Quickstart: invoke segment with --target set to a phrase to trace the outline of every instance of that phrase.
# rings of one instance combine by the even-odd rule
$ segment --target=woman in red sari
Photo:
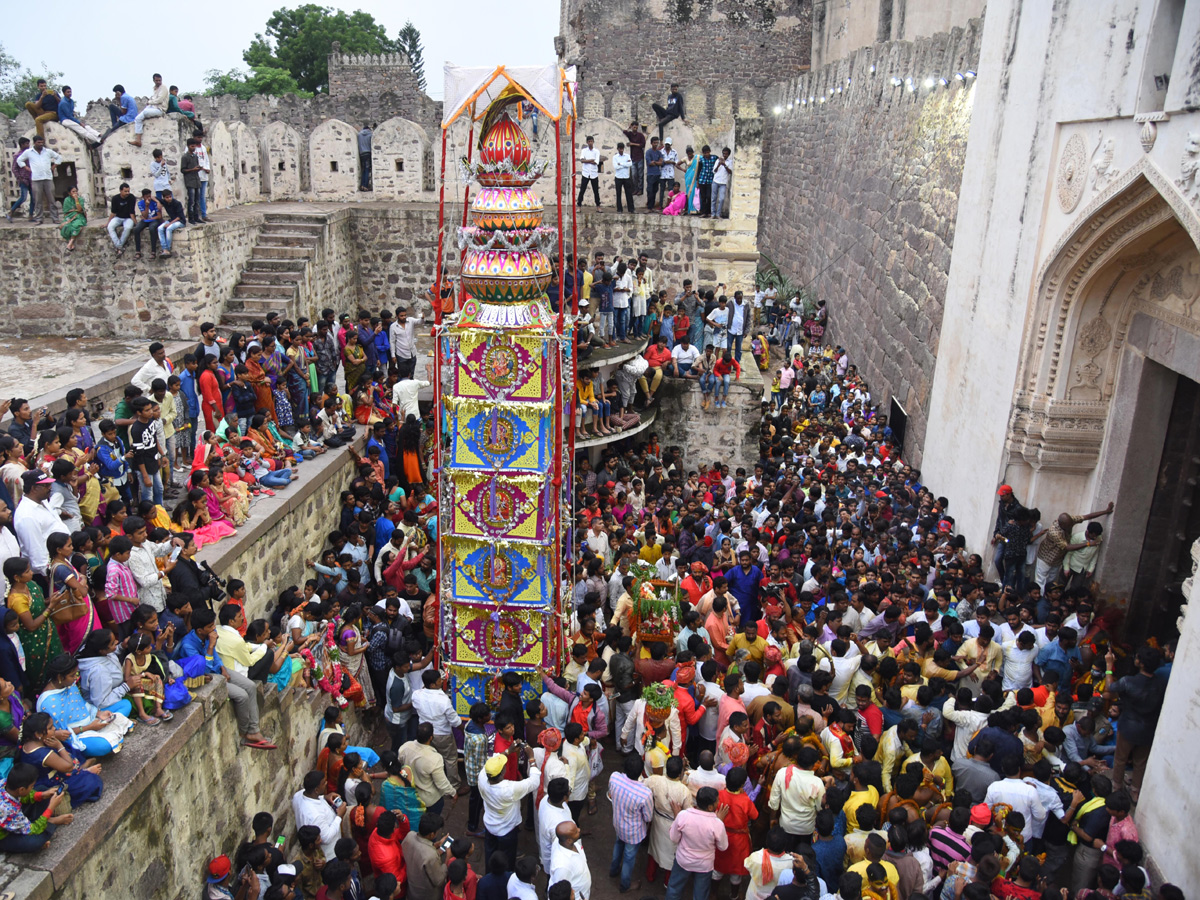
[[[209,431],[215,431],[217,425],[224,415],[224,402],[221,392],[220,383],[216,373],[217,363],[217,357],[210,354],[204,354],[199,361],[197,384],[200,395],[200,404],[206,427]]]

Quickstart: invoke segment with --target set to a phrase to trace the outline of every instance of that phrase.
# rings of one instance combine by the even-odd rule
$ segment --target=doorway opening
[[[1200,480],[1200,383],[1180,375],[1177,380],[1136,575],[1131,593],[1125,627],[1127,639],[1138,642],[1152,635],[1162,641],[1177,635],[1176,625],[1181,605],[1186,602],[1182,590],[1183,583],[1192,573],[1191,547],[1200,536],[1200,506],[1196,488]]]

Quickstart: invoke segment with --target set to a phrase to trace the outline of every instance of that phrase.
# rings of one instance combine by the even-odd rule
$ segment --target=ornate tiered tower
[[[545,297],[553,266],[545,251],[558,231],[542,226],[543,204],[533,185],[547,164],[533,160],[524,134],[514,119],[521,96],[500,96],[481,119],[477,161],[462,160],[463,176],[480,186],[469,207],[470,224],[458,230],[463,296],[457,316],[451,316],[439,333],[440,383],[444,405],[439,491],[442,533],[441,650],[451,672],[457,706],[464,714],[472,703],[486,699],[488,686],[502,671],[516,670],[532,683],[537,667],[556,665],[561,649],[559,585],[564,485],[570,485],[569,405],[574,376],[570,334]]]

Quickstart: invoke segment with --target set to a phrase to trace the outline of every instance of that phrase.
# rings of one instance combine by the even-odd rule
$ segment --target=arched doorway
[[[1200,534],[1196,485],[1200,470],[1200,253],[1197,249],[1195,216],[1166,180],[1148,165],[1128,175],[1109,197],[1086,214],[1043,271],[1026,341],[1009,433],[1006,476],[1027,504],[1041,508],[1043,523],[1062,512],[1084,512],[1114,500],[1118,511],[1108,522],[1096,578],[1104,595],[1128,603],[1129,636],[1170,635],[1182,598],[1178,585],[1191,573],[1190,546]]]

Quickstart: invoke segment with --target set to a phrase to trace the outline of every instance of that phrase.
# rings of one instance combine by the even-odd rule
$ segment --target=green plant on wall
[[[774,289],[781,300],[786,303],[798,295],[802,303],[805,318],[809,318],[815,314],[817,306],[817,297],[805,286],[800,286],[789,276],[783,272],[773,260],[765,254],[760,253],[761,259],[759,267],[755,273],[755,286],[757,290]]]

